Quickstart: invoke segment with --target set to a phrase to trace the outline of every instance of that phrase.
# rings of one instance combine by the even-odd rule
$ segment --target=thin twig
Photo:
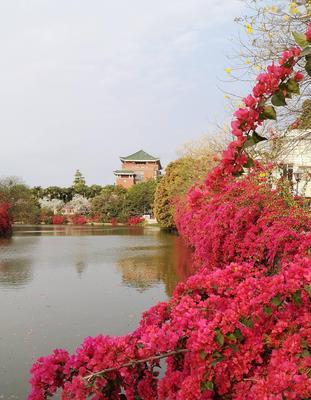
[[[184,353],[189,351],[189,349],[181,349],[173,351],[172,351],[156,356],[150,357],[145,359],[137,360],[133,360],[131,361],[116,367],[113,367],[102,370],[95,373],[90,374],[82,378],[85,380],[89,381],[108,372],[110,372],[123,368],[132,366],[138,364],[144,363],[150,361],[157,360],[168,357],[174,355]]]

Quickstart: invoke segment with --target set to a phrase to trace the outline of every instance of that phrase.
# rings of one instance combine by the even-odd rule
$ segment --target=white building
[[[279,150],[277,153],[277,164],[279,165],[281,174],[286,176],[292,184],[294,193],[301,196],[311,198],[311,130],[301,130],[297,129],[288,132],[282,137],[277,140]]]
[[[259,160],[262,159],[266,162],[273,162],[277,167],[273,175],[277,178],[285,176],[291,183],[294,194],[311,199],[311,129],[303,130],[296,129],[294,130],[286,131],[283,136],[279,135],[275,137],[271,137],[268,141],[259,142],[255,148],[252,156]]]

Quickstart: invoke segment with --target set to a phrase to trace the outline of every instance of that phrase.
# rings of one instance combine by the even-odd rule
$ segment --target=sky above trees
[[[12,0],[0,3],[0,43],[1,47],[0,102],[1,109],[0,128],[1,147],[0,174],[21,176],[30,185],[70,185],[77,167],[82,171],[88,184],[105,184],[114,182],[113,170],[120,166],[119,156],[125,156],[142,148],[153,155],[159,156],[164,165],[176,157],[175,151],[183,143],[215,130],[215,125],[227,119],[224,95],[220,88],[226,89],[224,69],[231,63],[226,56],[232,53],[232,37],[239,33],[232,19],[242,13],[242,3],[237,0],[216,1],[212,0],[160,0],[156,1],[136,0],[93,0],[89,1],[75,0],[36,0],[22,1]]]

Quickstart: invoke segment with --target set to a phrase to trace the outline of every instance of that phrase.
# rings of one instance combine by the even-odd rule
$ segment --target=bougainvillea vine
[[[31,370],[31,391],[28,400],[45,400],[60,388],[63,399],[87,399],[170,400],[245,399],[252,400],[265,399],[270,400],[311,399],[311,285],[310,234],[311,222],[309,213],[288,194],[284,195],[284,187],[280,185],[271,186],[265,170],[248,157],[247,148],[263,139],[256,131],[265,119],[276,118],[275,106],[282,105],[290,95],[298,93],[302,75],[293,70],[300,56],[309,57],[306,50],[297,47],[283,53],[278,65],[272,64],[265,73],[260,75],[251,94],[244,99],[245,107],[236,111],[232,126],[232,132],[236,138],[224,152],[221,162],[207,177],[205,184],[192,188],[187,197],[177,208],[176,221],[180,233],[193,248],[197,272],[185,282],[178,285],[169,301],[159,303],[144,313],[139,326],[133,333],[119,337],[100,336],[87,338],[72,356],[64,350],[59,349],[35,362]],[[166,361],[165,371],[159,374],[163,357]],[[311,24],[303,40],[310,41]],[[252,166],[247,175],[242,172]]]

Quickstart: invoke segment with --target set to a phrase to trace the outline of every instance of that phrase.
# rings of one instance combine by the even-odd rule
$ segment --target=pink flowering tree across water
[[[204,185],[193,187],[176,209],[176,222],[180,233],[193,248],[197,272],[184,283],[179,284],[168,302],[161,302],[144,313],[138,327],[134,332],[120,337],[100,336],[86,338],[72,356],[66,350],[58,349],[48,356],[39,358],[32,367],[30,400],[46,400],[60,389],[63,399],[164,400],[250,399],[285,400],[311,398],[311,285],[310,235],[311,222],[309,213],[283,189],[282,183],[272,188],[264,169],[247,155],[247,148],[264,139],[256,131],[266,119],[276,119],[275,106],[285,105],[287,98],[299,93],[299,83],[303,78],[303,74],[295,72],[295,65],[305,57],[307,74],[311,74],[311,24],[306,35],[298,38],[300,46],[284,52],[278,64],[269,66],[267,72],[259,75],[252,93],[244,99],[245,107],[236,111],[231,131],[236,138],[224,152],[220,163],[207,177]],[[160,375],[161,359],[166,359],[165,371]],[[242,174],[247,167],[250,173]]]

